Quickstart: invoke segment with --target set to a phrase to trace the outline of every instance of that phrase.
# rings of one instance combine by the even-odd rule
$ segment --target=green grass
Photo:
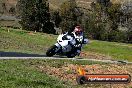
[[[59,68],[67,64],[83,65],[100,64],[104,64],[106,63],[88,61],[84,61],[66,60],[1,60],[0,63],[0,88],[70,88],[80,88],[83,86],[73,85],[70,81],[66,82],[64,80],[60,80],[60,79],[54,76],[50,76],[44,73],[37,68],[37,66],[47,66],[47,65],[52,67]],[[45,52],[47,49],[48,48],[56,42],[57,35],[49,35],[42,33],[36,33],[33,35],[29,34],[29,31],[20,30],[16,29],[10,29],[10,32],[7,32],[7,28],[0,28],[0,51],[3,51],[8,52],[6,51],[15,52],[29,53],[38,54],[45,54]],[[126,59],[130,61],[131,61],[132,50],[131,46],[132,46],[131,44],[127,44],[111,42],[100,41],[92,40],[92,42],[88,45],[87,45],[82,49],[85,51],[99,53],[112,56],[113,58],[118,59]],[[90,85],[91,87],[95,87],[95,85]],[[67,73],[71,73],[70,69]],[[99,86],[101,85],[96,85]]]
[[[0,63],[0,88],[65,88],[66,86],[67,85],[62,82],[64,81],[57,79],[59,78],[53,77],[52,77],[41,72],[36,69],[33,65],[33,64],[29,63],[32,61],[30,60],[1,60]],[[68,86],[70,86],[69,84]]]
[[[85,52],[86,51],[98,53],[105,54],[105,55],[113,57],[116,61],[116,59],[121,60],[125,60],[132,61],[132,44],[127,44],[121,43],[111,42],[101,41],[93,40],[92,43],[91,43],[88,45],[84,47]]]
[[[10,32],[6,32],[8,31],[4,29],[0,29],[0,51],[10,51],[15,52],[15,51],[19,52],[28,53],[37,53],[44,54],[44,53],[48,47],[55,43],[56,37],[52,36],[53,35],[49,35],[38,33],[37,33],[34,35],[27,34],[29,33],[27,31],[19,30],[14,30],[10,29]]]
[[[0,28],[0,51],[8,51],[15,52],[30,53],[41,54],[45,54],[46,50],[55,43],[56,43],[57,35],[50,35],[42,33],[36,33],[33,35],[29,34],[29,32],[27,31],[21,30],[15,29],[17,30],[11,29],[10,28],[10,32],[7,32],[7,28]],[[107,56],[111,56],[113,59],[124,60],[132,61],[132,44],[119,43],[113,42],[99,41],[95,40],[91,40],[92,42],[84,47],[83,50],[87,52],[93,52],[106,55]]]
[[[71,84],[70,82],[67,82],[63,80],[59,80],[58,78],[54,76],[50,76],[44,73],[37,68],[37,66],[48,66],[46,65],[53,67],[60,68],[57,66],[62,66],[69,63],[74,64],[80,63],[80,65],[91,64],[96,64],[96,62],[83,61],[79,61],[63,60],[1,60],[0,63],[0,88],[80,88],[80,86]],[[101,64],[100,62],[99,64]],[[54,65],[55,64],[57,65]]]

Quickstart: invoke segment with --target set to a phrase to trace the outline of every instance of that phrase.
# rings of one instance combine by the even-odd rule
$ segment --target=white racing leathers
[[[84,37],[83,33],[78,36],[74,33],[73,32],[76,42],[76,44],[74,45],[76,49],[75,49],[77,53],[78,57],[80,55],[82,47],[83,47],[83,45],[88,43],[88,39]]]
[[[81,50],[83,44],[87,44],[88,43],[88,39],[84,39],[84,37],[82,36],[76,36],[76,35],[72,33],[70,34],[66,33],[64,34],[60,34],[57,39],[57,43],[51,47],[51,48],[47,50],[46,55],[48,56],[52,56],[56,54],[68,56],[66,57],[70,58],[75,57],[75,56],[80,54]]]

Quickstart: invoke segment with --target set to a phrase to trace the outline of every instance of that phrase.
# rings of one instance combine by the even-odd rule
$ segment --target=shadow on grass
[[[0,51],[0,57],[46,57],[46,55],[33,54],[22,53],[18,52],[6,52]]]
[[[30,83],[37,85],[46,85],[46,83],[42,81],[33,81]]]
[[[50,87],[55,88],[59,88],[57,87],[61,88],[65,88],[63,86],[58,84],[58,85],[52,81],[50,83],[48,79],[47,83],[46,81],[28,81],[24,80],[26,81],[19,81],[19,83],[17,83],[18,86],[22,86],[36,88],[52,88]],[[53,82],[53,83],[52,84],[52,82]]]

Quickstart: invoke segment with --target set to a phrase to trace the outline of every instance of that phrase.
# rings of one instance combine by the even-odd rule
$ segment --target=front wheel
[[[55,45],[51,47],[47,50],[46,55],[47,56],[51,57],[51,56],[55,55],[55,51],[57,47]]]

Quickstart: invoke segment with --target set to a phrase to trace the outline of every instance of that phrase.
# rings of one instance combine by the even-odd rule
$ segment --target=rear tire
[[[74,53],[77,51],[74,49],[73,49],[69,52],[68,52],[66,56],[69,58],[72,58],[76,56],[78,54]]]
[[[77,55],[74,55],[70,53],[68,54],[67,55],[68,58],[72,58],[76,56]]]
[[[51,56],[55,55],[55,51],[57,47],[55,45],[51,47],[47,50],[46,55],[47,56],[51,57]]]

